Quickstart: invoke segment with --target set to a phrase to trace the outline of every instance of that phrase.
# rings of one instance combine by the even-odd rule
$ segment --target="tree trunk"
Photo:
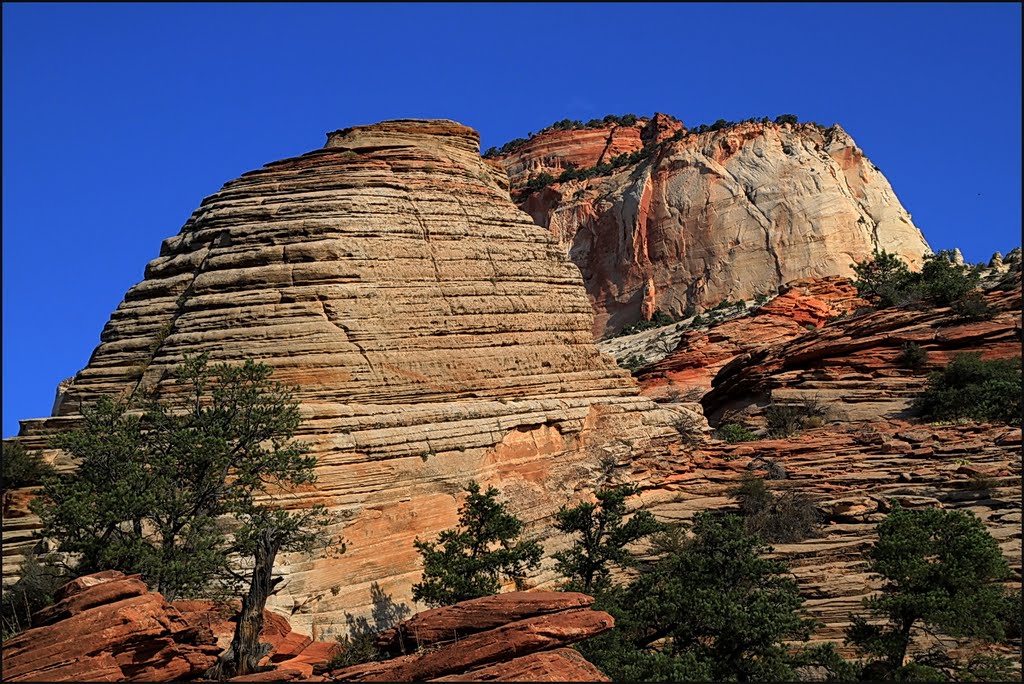
[[[272,576],[276,556],[280,548],[280,542],[273,533],[267,532],[259,544],[255,554],[255,565],[248,590],[242,601],[241,610],[230,647],[221,655],[218,664],[206,675],[215,679],[224,679],[251,674],[258,671],[258,663],[270,649],[270,644],[260,644],[259,639],[264,625],[263,612],[269,595],[280,579],[275,580]]]

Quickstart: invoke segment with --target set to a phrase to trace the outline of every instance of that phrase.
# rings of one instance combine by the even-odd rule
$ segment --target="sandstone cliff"
[[[547,228],[581,270],[595,313],[594,335],[603,337],[660,310],[678,317],[690,310],[702,311],[721,302],[771,294],[795,279],[851,274],[851,264],[869,256],[876,247],[898,254],[915,266],[930,249],[884,177],[839,125],[825,128],[810,124],[743,123],[699,134],[677,130],[679,125],[662,115],[627,126],[542,132],[501,160],[512,180],[513,192],[544,172],[556,177],[570,167],[584,168],[611,161],[614,156],[646,150],[644,159],[608,170],[607,175],[552,184],[531,194],[516,193],[520,205],[540,225]]]
[[[45,448],[48,433],[74,425],[81,409],[102,395],[125,394],[144,384],[166,394],[176,390],[167,373],[188,353],[208,352],[213,361],[261,360],[275,368],[274,379],[296,387],[304,421],[298,438],[311,443],[319,462],[317,483],[289,499],[297,507],[321,502],[343,516],[348,551],[339,560],[294,556],[281,559],[287,580],[269,606],[315,637],[343,627],[346,612],[361,616],[371,611],[371,585],[403,602],[419,577],[419,558],[411,544],[456,524],[462,486],[470,479],[499,486],[514,511],[526,520],[531,534],[544,534],[544,523],[562,503],[578,499],[594,482],[601,459],[625,460],[650,448],[651,440],[672,434],[671,414],[639,396],[635,381],[592,344],[593,315],[578,272],[554,239],[509,202],[507,176],[480,158],[477,132],[451,121],[399,120],[330,133],[325,148],[244,174],[201,203],[177,236],[169,238],[109,320],[87,366],[64,388],[55,418],[23,421],[20,439],[29,448]],[[25,552],[36,543],[37,519],[22,508],[4,519],[4,573],[10,578]],[[43,452],[60,467],[72,467],[60,453]]]

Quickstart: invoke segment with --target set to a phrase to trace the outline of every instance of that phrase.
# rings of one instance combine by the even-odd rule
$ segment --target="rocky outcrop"
[[[472,600],[423,612],[381,633],[376,641],[377,648],[385,653],[401,654],[441,643],[460,640],[471,634],[486,631],[508,623],[549,614],[587,608],[594,602],[591,597],[576,592],[523,591],[506,593]]]
[[[607,613],[588,609],[593,599],[581,594],[550,592],[513,592],[468,601],[422,613],[381,635],[377,645],[387,650],[403,649],[410,652],[387,660],[367,663],[329,672],[326,678],[343,681],[608,681],[597,669],[579,655],[562,647],[610,630],[615,622]]]
[[[713,388],[702,400],[706,415],[713,424],[725,419],[758,423],[764,408],[772,403],[797,403],[810,401],[823,405],[837,421],[872,421],[905,417],[914,397],[923,390],[929,372],[944,366],[960,353],[979,353],[983,359],[1021,357],[1021,304],[1020,273],[1016,273],[1016,285],[1010,290],[992,289],[983,296],[993,314],[989,320],[965,321],[950,307],[913,309],[889,308],[844,319],[784,343],[764,347],[741,354],[724,367],[713,380]],[[923,363],[915,369],[901,362],[904,344],[915,343],[927,354]]]
[[[824,523],[812,537],[795,543],[775,544],[775,555],[785,560],[798,581],[807,612],[822,623],[812,636],[813,641],[835,640],[843,653],[853,654],[840,642],[852,615],[865,613],[861,601],[879,589],[878,579],[869,574],[865,554],[875,537],[875,527],[896,502],[905,508],[930,507],[969,511],[979,516],[999,543],[1014,572],[1013,585],[1019,587],[1021,576],[1021,428],[987,425],[924,425],[898,421],[882,420],[858,423],[834,424],[804,432],[794,438],[731,444],[713,441],[696,450],[676,447],[661,457],[636,463],[635,477],[642,485],[642,505],[664,521],[683,521],[702,510],[735,508],[728,494],[747,472],[769,478],[769,461],[776,478],[766,483],[775,492],[794,491],[812,498]]]
[[[260,642],[268,645],[269,649],[259,663],[260,667],[278,673],[272,676],[264,673],[254,673],[254,676],[263,676],[268,681],[277,681],[287,678],[312,677],[314,668],[321,666],[330,659],[337,645],[334,641],[329,642],[317,641],[307,635],[293,630],[288,620],[277,614],[264,610],[264,625],[260,635]],[[240,607],[238,601],[225,603],[206,600],[179,600],[171,603],[190,624],[213,635],[219,652],[229,647],[235,631]]]
[[[58,591],[56,604],[33,615],[33,627],[3,642],[3,681],[177,681],[198,677],[214,664],[220,649],[211,633],[192,624],[159,594],[150,592],[137,576],[127,576],[114,570],[77,578]]]
[[[970,511],[984,520],[1015,572],[1010,584],[1019,588],[1021,576],[1021,427],[983,424],[927,424],[908,417],[906,409],[925,384],[928,372],[946,365],[957,353],[976,352],[984,358],[1016,358],[1021,356],[1021,273],[1013,271],[1008,279],[990,282],[985,298],[993,314],[989,320],[965,321],[948,308],[915,309],[893,308],[836,320],[792,338],[742,352],[719,371],[702,402],[712,423],[739,422],[757,428],[763,421],[763,408],[770,403],[816,402],[828,412],[823,425],[786,439],[764,439],[734,444],[712,439],[701,445],[674,445],[657,458],[641,458],[631,464],[632,478],[640,485],[642,506],[664,521],[683,521],[702,510],[736,508],[729,493],[748,472],[763,477],[776,492],[795,492],[812,499],[823,525],[806,540],[775,545],[775,554],[786,561],[799,582],[807,611],[822,623],[812,639],[837,641],[842,652],[851,653],[841,642],[852,615],[865,613],[861,601],[879,589],[878,578],[869,574],[865,554],[875,539],[875,527],[896,504],[909,508],[932,507]],[[922,366],[910,369],[899,359],[904,343],[916,342],[927,355]],[[806,308],[792,303],[770,307],[790,315]],[[743,321],[753,328],[758,315],[723,324],[721,328]],[[687,352],[683,344],[673,357],[677,365]]]
[[[502,160],[515,188],[543,172],[556,176],[569,166],[590,167],[623,153],[643,150],[643,139],[662,140],[643,161],[618,167],[608,175],[553,184],[522,199],[520,205],[540,225],[546,227],[581,270],[595,311],[594,334],[603,337],[660,310],[679,318],[691,309],[701,311],[721,302],[772,294],[786,283],[802,278],[852,274],[851,264],[869,257],[876,247],[897,253],[915,267],[930,249],[884,177],[839,125],[826,128],[811,124],[744,123],[706,133],[665,136],[660,130],[645,135],[645,127],[655,127],[658,117],[635,126],[543,132]]]
[[[658,362],[646,367],[637,375],[646,395],[661,401],[680,396],[701,396],[711,389],[712,381],[720,369],[739,355],[761,347],[772,345],[801,336],[809,329],[818,329],[837,316],[849,314],[868,303],[858,297],[856,290],[845,277],[835,277],[794,281],[783,288],[779,295],[747,315],[704,329],[696,329],[683,333],[673,352]]]
[[[541,536],[559,505],[583,497],[606,459],[625,461],[673,434],[670,411],[653,407],[627,373],[596,349],[592,341],[593,314],[578,272],[552,236],[535,225],[509,201],[506,174],[481,160],[476,132],[452,121],[401,120],[333,132],[324,148],[244,174],[204,200],[176,236],[169,238],[111,317],[88,364],[63,390],[55,418],[23,421],[19,440],[62,468],[74,467],[63,455],[46,449],[48,434],[75,426],[82,409],[104,395],[123,395],[145,385],[170,398],[179,390],[168,374],[184,355],[207,352],[213,362],[255,359],[274,367],[274,379],[295,387],[303,422],[297,438],[309,443],[318,459],[318,483],[289,495],[289,505],[325,504],[345,520],[340,530],[349,548],[339,560],[295,555],[279,558],[286,580],[268,606],[314,637],[345,629],[345,616],[370,616],[373,586],[398,602],[407,601],[421,571],[413,542],[455,525],[463,487],[469,479],[498,485],[512,510],[526,520],[530,536]],[[25,553],[37,543],[37,517],[4,519],[4,574],[12,577]],[[532,582],[552,576],[547,566]]]

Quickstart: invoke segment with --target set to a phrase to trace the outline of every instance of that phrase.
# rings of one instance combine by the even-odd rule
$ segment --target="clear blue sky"
[[[3,436],[16,434],[18,419],[49,415],[56,383],[85,366],[106,320],[167,236],[175,235],[201,199],[247,170],[322,146],[327,130],[391,118],[432,117],[456,119],[481,131],[483,146],[497,145],[566,117],[584,119],[610,114],[670,112],[689,124],[788,113],[820,123],[840,122],[885,174],[934,249],[958,246],[975,262],[1021,243],[1021,4],[430,4],[76,5],[3,4]]]

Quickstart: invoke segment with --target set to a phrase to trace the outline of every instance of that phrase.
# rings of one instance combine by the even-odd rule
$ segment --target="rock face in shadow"
[[[519,205],[552,234],[582,272],[595,313],[595,336],[609,335],[660,310],[679,318],[689,310],[703,311],[721,302],[771,294],[795,279],[852,274],[851,264],[869,257],[876,247],[896,253],[915,266],[929,248],[886,179],[838,124],[828,128],[810,124],[742,123],[715,131],[675,138],[664,116],[626,126],[543,132],[500,161],[509,172],[514,192],[543,172],[557,177],[572,164],[582,168],[610,162],[615,155],[640,151],[647,141],[659,141],[642,161],[615,168],[609,175],[554,184],[520,198]]]
[[[46,450],[47,435],[76,425],[82,409],[104,395],[122,395],[146,385],[169,397],[179,390],[168,375],[185,354],[208,353],[213,362],[255,359],[274,367],[274,379],[297,388],[303,422],[298,438],[313,445],[319,482],[289,496],[290,505],[325,504],[343,517],[348,551],[339,560],[295,555],[279,559],[286,581],[269,605],[305,632],[336,630],[346,615],[369,615],[373,585],[401,604],[421,573],[413,542],[454,526],[466,481],[498,485],[511,509],[527,521],[529,534],[544,535],[549,518],[564,502],[581,498],[596,479],[602,459],[624,461],[671,434],[672,412],[652,406],[626,371],[598,352],[592,340],[593,314],[578,271],[554,238],[510,203],[506,174],[481,160],[477,132],[447,120],[400,120],[331,132],[324,148],[243,174],[203,201],[176,236],[168,238],[108,321],[88,365],[63,387],[54,418],[24,421],[19,439],[62,469],[73,467],[64,455]],[[36,516],[4,518],[4,574],[10,580],[26,552],[38,542]],[[547,567],[533,582],[552,576]]]
[[[562,647],[608,631],[615,622],[607,613],[588,609],[594,599],[581,594],[553,592],[512,592],[472,600],[422,613],[381,635],[377,644],[385,649],[409,651],[392,659],[358,665],[326,673],[328,679],[343,681],[608,681],[600,671],[576,653]]]

